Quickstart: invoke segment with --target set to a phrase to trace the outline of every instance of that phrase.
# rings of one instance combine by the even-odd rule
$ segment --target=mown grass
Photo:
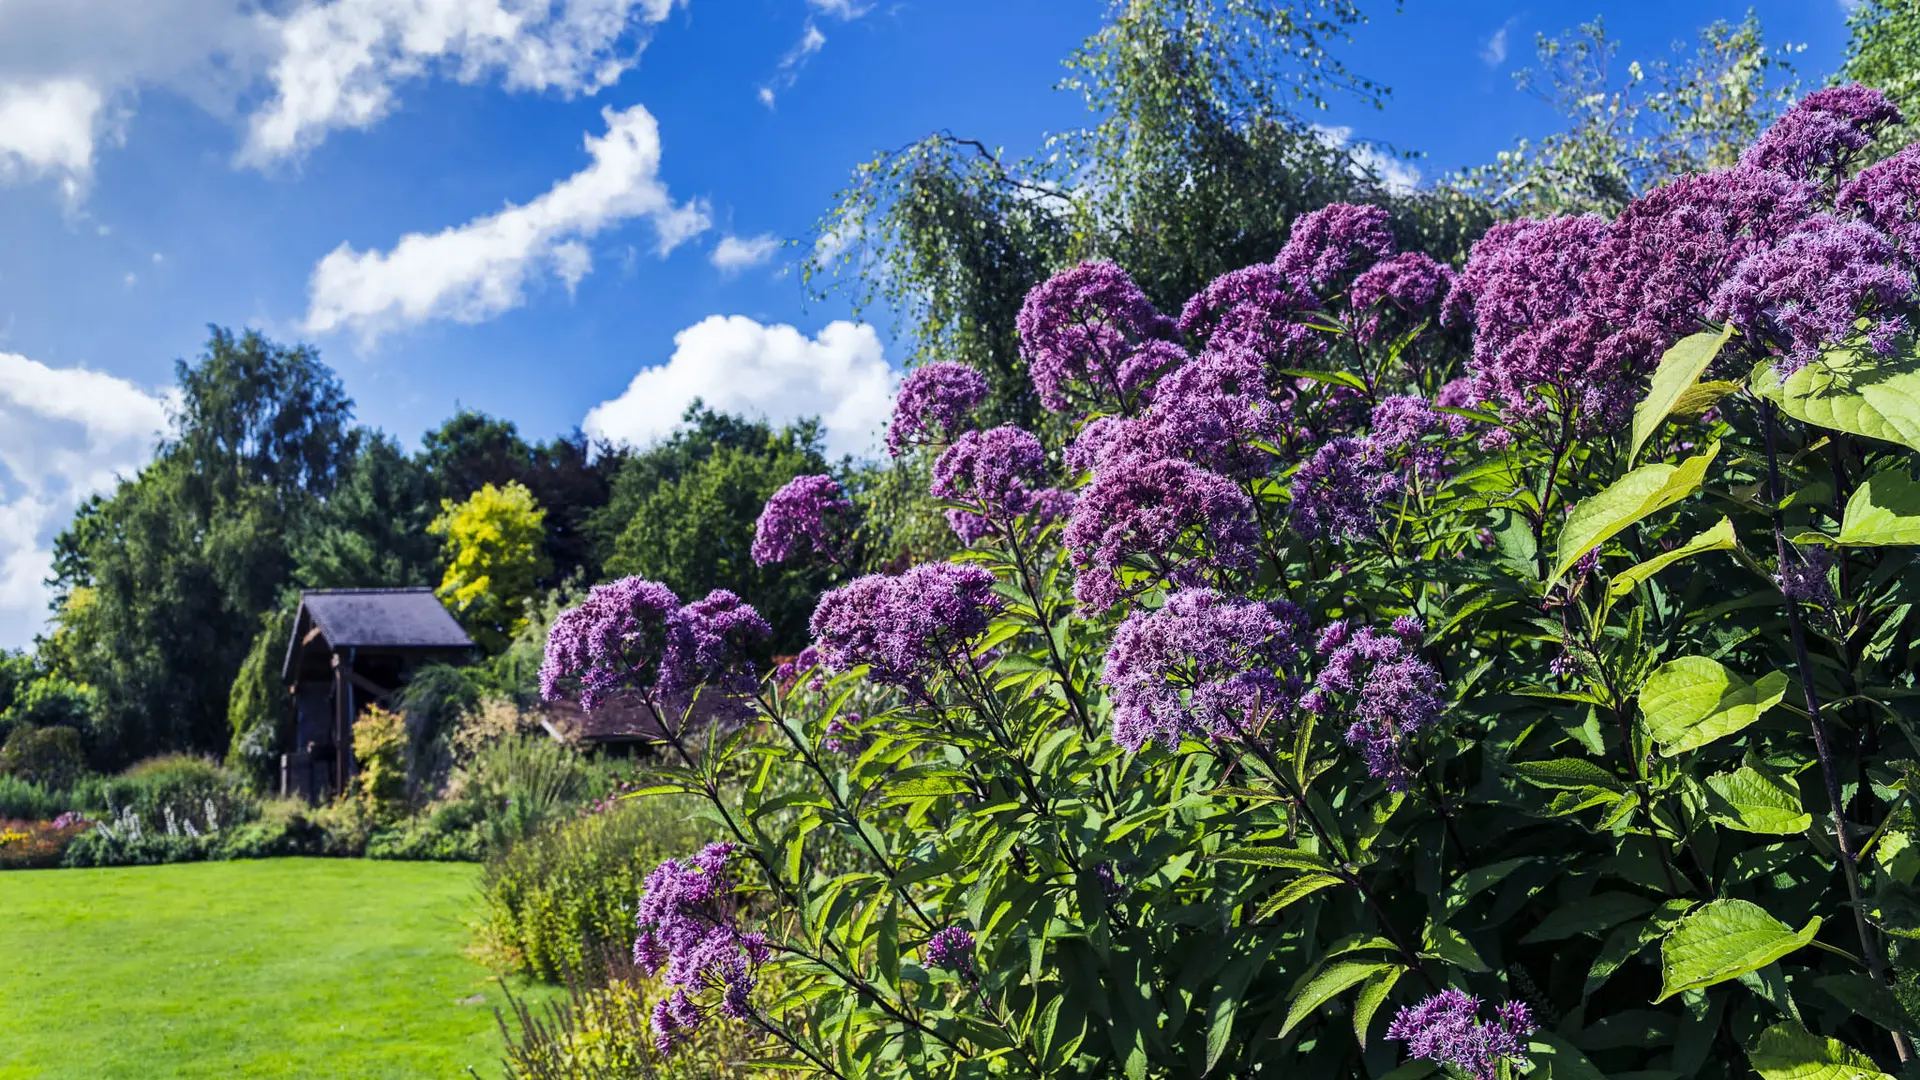
[[[469,865],[313,859],[277,859],[119,869],[22,871],[0,874],[0,1078],[7,1080],[157,1080],[178,1077],[298,1077],[304,1080],[458,1077],[472,1064],[483,1077],[498,1077],[501,1042],[491,1009],[506,1001],[500,984],[465,954],[478,872]]]

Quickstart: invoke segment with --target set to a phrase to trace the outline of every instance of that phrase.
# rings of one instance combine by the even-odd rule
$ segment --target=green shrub
[[[4,747],[0,747],[0,773],[52,787],[66,787],[86,772],[86,755],[79,731],[72,727],[57,725],[46,727],[17,727],[8,735]]]
[[[357,771],[353,778],[355,794],[376,821],[391,821],[403,815],[407,807],[408,791],[406,768],[408,741],[405,716],[373,706],[365,709],[353,725],[352,738]]]
[[[515,735],[484,747],[468,770],[459,797],[476,802],[486,813],[481,827],[489,848],[498,851],[537,832],[541,827],[597,797],[605,788],[604,772],[578,752],[541,735]]]
[[[33,820],[49,820],[68,810],[78,808],[70,799],[68,792],[16,776],[0,774],[0,819]]]
[[[480,931],[484,949],[511,969],[551,981],[560,981],[572,975],[598,975],[590,969],[605,950],[629,950],[634,936],[634,910],[646,875],[662,860],[697,844],[700,835],[683,800],[620,800],[603,812],[589,813],[537,833],[488,861],[481,890],[487,907]]]
[[[571,984],[569,998],[536,1010],[518,999],[510,999],[514,1025],[501,1015],[501,1027],[507,1039],[506,1074],[510,1080],[708,1080],[784,1075],[742,1064],[756,1048],[755,1036],[735,1025],[705,1024],[667,1057],[655,1051],[650,1004],[664,992],[626,962],[630,969],[620,971],[603,985]]]

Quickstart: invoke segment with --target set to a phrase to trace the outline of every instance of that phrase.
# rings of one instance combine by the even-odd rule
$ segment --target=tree
[[[260,619],[260,627],[230,689],[227,714],[231,737],[227,753],[227,765],[251,778],[263,791],[271,788],[280,749],[290,734],[292,709],[282,677],[282,664],[297,609],[297,600],[290,594]]]
[[[442,501],[442,513],[429,527],[430,534],[444,537],[446,570],[436,593],[451,609],[478,645],[490,653],[505,648],[525,621],[525,605],[537,592],[539,580],[553,568],[544,550],[546,513],[525,486],[512,481],[502,488],[487,483],[462,502]]]
[[[311,348],[280,346],[251,331],[239,337],[214,327],[206,351],[196,362],[176,365],[182,396],[173,434],[150,465],[107,496],[89,501],[55,543],[56,626],[40,649],[57,672],[97,693],[95,755],[107,766],[162,749],[217,753],[229,747],[228,707],[231,682],[258,631],[258,614],[273,604],[293,568],[287,539],[302,529],[349,459],[351,402]]]
[[[638,575],[661,581],[690,601],[716,588],[731,589],[758,608],[774,628],[774,649],[794,653],[805,643],[807,623],[818,595],[833,580],[825,568],[791,564],[759,567],[750,556],[755,524],[767,499],[795,475],[828,473],[818,422],[806,421],[777,430],[764,422],[716,413],[697,402],[688,408],[681,427],[666,439],[632,456],[614,482],[614,496],[593,525],[607,547],[605,562],[609,576]]]
[[[431,494],[436,484],[424,461],[407,456],[393,439],[380,433],[363,430],[355,432],[357,447],[334,489],[295,544],[293,580],[304,588],[429,586],[435,579],[440,546],[426,533],[438,501]]]
[[[1516,84],[1539,97],[1567,121],[1567,129],[1501,153],[1495,162],[1457,177],[1458,187],[1517,217],[1594,212],[1613,215],[1634,198],[1676,176],[1732,166],[1768,120],[1790,101],[1795,84],[1788,50],[1767,48],[1758,18],[1750,14],[1739,24],[1716,21],[1700,31],[1696,51],[1644,65],[1634,60],[1617,76],[1619,42],[1609,38],[1600,19],[1556,37],[1537,36],[1538,68],[1516,72]]]
[[[448,499],[462,501],[486,484],[520,483],[548,513],[546,552],[552,566],[540,583],[550,588],[578,574],[594,579],[600,575],[599,551],[588,524],[595,512],[608,503],[612,481],[624,462],[624,451],[610,445],[592,443],[578,430],[542,444],[528,444],[511,422],[463,409],[424,438],[420,460],[431,481],[433,503]]]
[[[1476,202],[1453,190],[1403,191],[1388,186],[1380,166],[1391,158],[1381,148],[1343,142],[1303,117],[1341,94],[1378,105],[1387,89],[1345,67],[1332,50],[1364,16],[1353,0],[1322,0],[1282,6],[1239,0],[1115,0],[1104,25],[1067,62],[1069,75],[1060,88],[1081,95],[1089,109],[1089,126],[1048,140],[1035,156],[1014,160],[980,142],[941,132],[862,164],[823,221],[802,277],[817,294],[844,288],[858,308],[881,302],[899,314],[912,339],[912,364],[935,358],[963,361],[989,374],[994,386],[988,422],[1043,426],[1013,325],[1026,291],[1053,271],[1084,259],[1108,258],[1124,266],[1162,310],[1174,311],[1218,273],[1274,257],[1297,216],[1337,200],[1383,202],[1408,242],[1443,258],[1460,254],[1491,218]]]
[[[1889,155],[1920,139],[1920,4],[1912,0],[1866,0],[1853,6],[1848,21],[1850,36],[1846,59],[1837,79],[1842,83],[1861,83],[1878,88],[1889,95],[1905,114],[1904,122],[1884,130],[1871,154],[1875,158]]]

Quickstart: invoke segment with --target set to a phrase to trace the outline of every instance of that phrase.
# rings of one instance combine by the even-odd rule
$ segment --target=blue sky
[[[508,417],[537,438],[576,427],[640,442],[664,428],[692,396],[777,418],[824,413],[837,450],[863,449],[885,413],[899,347],[885,321],[855,325],[843,301],[808,302],[790,265],[835,191],[858,162],[942,127],[1020,153],[1084,118],[1079,101],[1053,89],[1062,59],[1101,20],[1100,0],[0,0],[0,526],[0,647],[23,644],[42,620],[47,546],[79,498],[143,462],[163,417],[175,357],[195,355],[211,322],[315,344],[341,375],[362,419],[411,443],[460,405]],[[1382,112],[1341,103],[1319,121],[1426,155],[1413,165],[1429,179],[1552,128],[1547,110],[1513,89],[1512,72],[1531,60],[1533,37],[1602,13],[1627,58],[1654,58],[1713,18],[1740,18],[1746,3],[1533,3],[1409,0],[1399,12],[1382,2],[1342,55],[1393,90]],[[1813,80],[1833,69],[1845,44],[1844,9],[1835,0],[1757,3],[1770,41],[1805,45],[1795,62]]]

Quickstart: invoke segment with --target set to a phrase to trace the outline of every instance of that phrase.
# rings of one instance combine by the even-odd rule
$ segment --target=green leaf
[[[1585,759],[1561,758],[1549,760],[1513,763],[1511,767],[1515,774],[1525,781],[1538,787],[1549,789],[1581,790],[1592,786],[1618,792],[1624,791],[1625,787],[1620,780],[1607,770]]]
[[[1572,509],[1561,531],[1556,550],[1555,566],[1548,584],[1555,582],[1584,554],[1636,522],[1691,495],[1700,488],[1708,467],[1717,455],[1720,444],[1715,442],[1703,453],[1689,458],[1679,465],[1653,464],[1636,468],[1599,493],[1581,501]]]
[[[1772,672],[1751,685],[1718,661],[1698,656],[1678,658],[1663,665],[1650,676],[1639,694],[1639,704],[1652,737],[1661,747],[1661,755],[1671,757],[1703,746],[1747,727],[1784,698],[1788,681],[1784,673]]]
[[[1529,1080],[1607,1080],[1606,1076],[1576,1047],[1551,1031],[1540,1030],[1531,1034],[1528,1047],[1529,1057],[1539,1069],[1527,1075]]]
[[[1353,1026],[1359,1046],[1365,1047],[1372,1018],[1407,969],[1395,963],[1389,970],[1379,972],[1370,978],[1356,995],[1352,1015]]]
[[[1723,517],[1718,524],[1694,537],[1681,546],[1633,566],[1611,578],[1609,582],[1609,593],[1615,597],[1623,596],[1637,584],[1675,562],[1704,552],[1733,549],[1736,545],[1736,536],[1730,519]]]
[[[1283,869],[1292,869],[1330,872],[1335,868],[1323,857],[1314,853],[1297,849],[1268,846],[1242,846],[1224,850],[1217,857],[1223,861],[1243,863]]]
[[[1880,1071],[1871,1058],[1837,1040],[1814,1035],[1788,1021],[1765,1029],[1750,1052],[1750,1063],[1764,1080],[1894,1080],[1890,1076]]]
[[[1883,359],[1858,346],[1843,346],[1828,350],[1822,357],[1781,380],[1769,361],[1755,367],[1750,383],[1754,393],[1777,404],[1785,413],[1808,424],[1920,449],[1920,352]]]
[[[1628,462],[1637,459],[1646,442],[1672,412],[1684,393],[1696,385],[1732,333],[1731,324],[1718,332],[1701,332],[1682,339],[1666,351],[1653,374],[1648,394],[1635,409],[1632,426],[1632,439]]]
[[[1804,833],[1812,824],[1812,817],[1804,809],[1798,792],[1781,781],[1751,767],[1743,767],[1735,772],[1709,777],[1705,782],[1722,806],[1709,801],[1708,813],[1716,822],[1739,831],[1762,834],[1789,835]]]
[[[1283,1037],[1322,1004],[1351,987],[1385,972],[1400,970],[1397,964],[1350,961],[1336,964],[1320,972],[1296,993],[1279,1036]]]
[[[1521,945],[1561,940],[1578,934],[1603,932],[1617,925],[1645,915],[1656,906],[1654,901],[1627,893],[1607,892],[1588,897],[1555,908],[1535,928],[1520,939]]]
[[[1691,418],[1700,416],[1719,402],[1721,398],[1742,388],[1743,383],[1730,381],[1710,381],[1697,384],[1683,392],[1670,411],[1670,415]]]
[[[1679,922],[1661,943],[1663,985],[1656,1003],[1683,991],[1716,984],[1756,971],[1810,944],[1823,922],[1817,915],[1797,933],[1757,905],[1743,900],[1717,900],[1695,909]]]
[[[1920,545],[1920,485],[1903,472],[1887,471],[1868,478],[1849,498],[1844,511],[1838,543],[1850,546]]]
[[[1253,921],[1263,920],[1275,914],[1308,895],[1334,885],[1343,884],[1343,879],[1330,874],[1310,873],[1290,882],[1262,903],[1253,917]]]
[[[1905,1031],[1910,1023],[1893,992],[1866,974],[1848,973],[1825,976],[1816,980],[1816,985],[1842,1003],[1849,1010],[1890,1031]]]

